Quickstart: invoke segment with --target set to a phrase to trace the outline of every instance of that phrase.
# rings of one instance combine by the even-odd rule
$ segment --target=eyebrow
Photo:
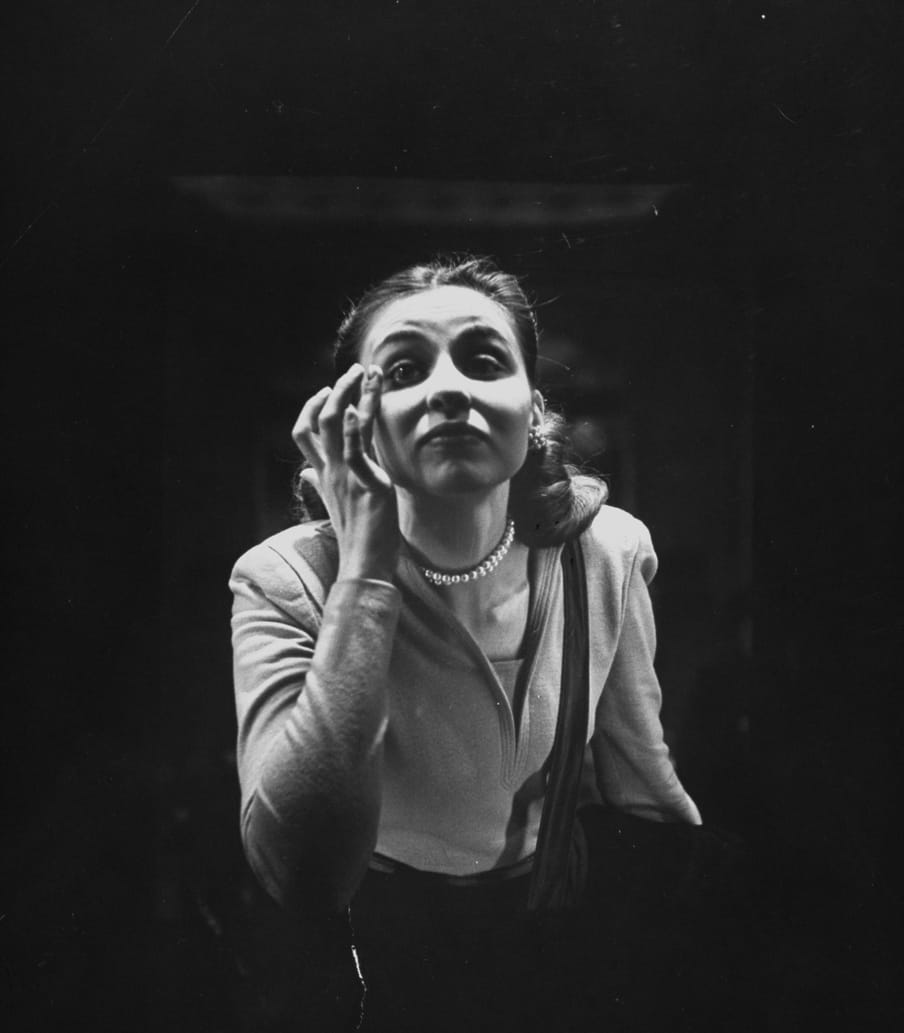
[[[488,324],[479,322],[470,324],[455,336],[456,341],[473,337],[489,338],[498,343],[510,348],[511,344],[500,332]],[[395,344],[404,343],[413,339],[422,340],[426,338],[426,332],[415,326],[411,326],[391,332],[374,347],[374,357],[383,348]]]

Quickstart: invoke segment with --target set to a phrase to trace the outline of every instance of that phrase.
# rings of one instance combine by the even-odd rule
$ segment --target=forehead
[[[372,319],[363,341],[362,360],[366,360],[386,337],[398,331],[413,331],[451,336],[474,325],[482,325],[494,330],[519,351],[512,321],[506,309],[482,293],[466,287],[448,285],[429,289],[394,300],[380,309]]]

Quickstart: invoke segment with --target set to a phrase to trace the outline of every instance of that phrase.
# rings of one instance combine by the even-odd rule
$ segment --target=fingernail
[[[373,365],[368,368],[366,376],[366,381],[368,385],[373,385],[379,380],[383,370],[377,365]]]

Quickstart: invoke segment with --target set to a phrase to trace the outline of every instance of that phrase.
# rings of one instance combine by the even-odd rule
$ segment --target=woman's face
[[[384,370],[384,383],[374,437],[376,455],[395,484],[413,493],[436,495],[480,492],[509,481],[525,461],[529,427],[543,416],[543,399],[529,382],[521,349],[507,311],[482,293],[460,286],[442,286],[392,301],[375,314],[363,339],[359,360],[366,368],[374,362]]]

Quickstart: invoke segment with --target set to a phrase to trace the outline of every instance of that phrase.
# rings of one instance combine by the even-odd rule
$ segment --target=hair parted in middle
[[[368,289],[346,314],[339,327],[334,350],[334,365],[337,378],[357,360],[368,329],[376,313],[392,301],[443,286],[463,286],[489,297],[505,310],[513,324],[531,386],[535,385],[539,334],[535,311],[517,277],[500,269],[491,258],[471,255],[437,256],[428,263],[411,266],[390,276]],[[607,498],[608,488],[598,477],[585,474],[566,461],[568,441],[563,418],[547,411],[541,428],[547,444],[542,450],[529,449],[524,464],[511,481],[509,511],[515,521],[517,538],[529,546],[550,546],[565,542],[586,530]],[[314,519],[327,515],[311,487],[296,477],[295,492],[300,519]]]

